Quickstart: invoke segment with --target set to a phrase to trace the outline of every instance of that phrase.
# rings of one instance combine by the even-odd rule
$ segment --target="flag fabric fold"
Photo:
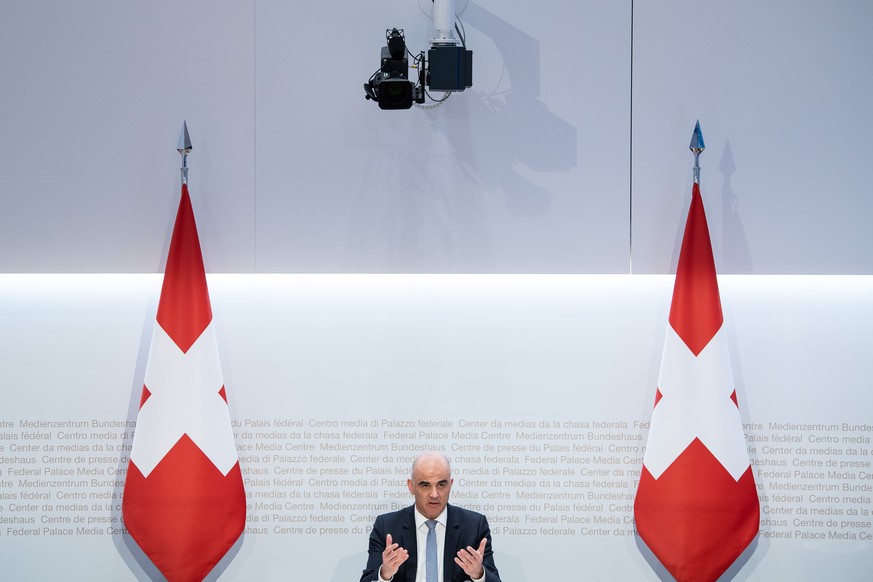
[[[187,185],[183,183],[181,198],[172,236],[148,359],[136,427],[124,489],[123,514],[125,527],[142,550],[170,582],[198,582],[204,579],[243,533],[246,513],[245,492],[231,425],[201,250]]]
[[[654,405],[639,483],[634,502],[635,525],[641,538],[666,569],[680,582],[708,582],[717,580],[752,542],[759,530],[759,500],[744,435],[733,380],[710,238],[699,186],[695,183],[681,247]]]

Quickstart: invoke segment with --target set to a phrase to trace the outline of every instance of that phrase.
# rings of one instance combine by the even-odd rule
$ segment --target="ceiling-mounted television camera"
[[[419,77],[416,84],[409,80],[409,64],[403,29],[386,29],[386,45],[382,47],[380,68],[376,71],[364,85],[365,93],[365,98],[376,101],[381,109],[409,109],[413,102],[420,103],[424,102],[425,71],[423,66],[416,65],[419,71]],[[423,55],[413,59],[416,64]]]
[[[466,49],[464,35],[459,25],[451,26],[455,16],[453,0],[434,0],[434,19],[437,35],[430,40],[431,46],[425,58],[424,50],[414,57],[407,48],[403,29],[386,29],[386,45],[382,47],[380,67],[364,85],[366,99],[376,101],[382,110],[410,109],[414,103],[423,104],[426,96],[430,97],[429,91],[441,91],[446,94],[439,100],[431,98],[435,102],[444,101],[452,92],[460,92],[472,86],[472,51]],[[410,81],[410,66],[418,72]],[[458,31],[460,46],[453,32]]]

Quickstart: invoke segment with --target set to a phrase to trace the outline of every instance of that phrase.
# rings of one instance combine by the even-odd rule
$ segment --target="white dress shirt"
[[[414,514],[416,529],[417,555],[417,561],[416,582],[426,582],[426,542],[428,531],[428,527],[426,523],[428,519],[419,513],[417,507],[414,507]],[[437,547],[438,580],[444,581],[444,551],[446,528],[447,508],[444,508],[443,512],[436,518],[437,524],[435,528]],[[482,582],[485,578],[483,573],[483,577],[471,582]],[[386,582],[381,576],[381,568],[379,574],[379,580]]]
[[[419,513],[416,506],[414,513],[416,528],[417,550],[417,563],[416,582],[426,582],[426,541],[429,529],[426,522],[429,520]],[[444,581],[443,563],[444,559],[444,548],[446,525],[447,508],[444,508],[443,512],[434,519],[437,523],[435,528],[436,538],[437,553],[438,575],[437,580]]]

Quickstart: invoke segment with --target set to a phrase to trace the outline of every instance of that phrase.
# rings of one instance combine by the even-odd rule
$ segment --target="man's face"
[[[441,456],[426,456],[419,459],[413,470],[412,477],[407,482],[410,493],[415,497],[415,504],[419,512],[428,519],[434,519],[440,515],[446,506],[449,499],[450,490],[453,482],[450,476],[449,466]]]

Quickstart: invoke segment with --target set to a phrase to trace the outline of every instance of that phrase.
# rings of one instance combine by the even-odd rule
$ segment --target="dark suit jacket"
[[[457,551],[468,546],[477,548],[483,538],[488,538],[483,561],[486,582],[500,582],[499,573],[494,563],[490,530],[484,515],[448,504],[447,508],[446,531],[444,553],[444,582],[461,582],[471,579],[454,561]],[[386,535],[390,533],[393,541],[408,551],[409,557],[400,567],[392,582],[415,582],[418,552],[414,513],[414,505],[397,511],[378,516],[370,536],[368,562],[359,582],[370,582],[378,580],[378,572],[382,562],[382,553],[385,547]]]

